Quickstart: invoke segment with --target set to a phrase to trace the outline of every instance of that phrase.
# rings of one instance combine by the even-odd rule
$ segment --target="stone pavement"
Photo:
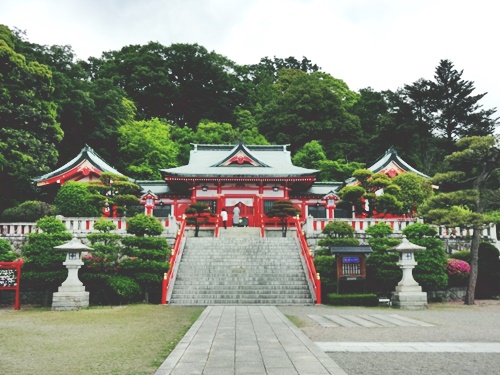
[[[313,375],[318,374],[346,374],[332,359],[321,350],[295,326],[274,306],[208,306],[157,371],[156,375],[179,374],[215,374],[219,375],[230,374],[301,374]]]

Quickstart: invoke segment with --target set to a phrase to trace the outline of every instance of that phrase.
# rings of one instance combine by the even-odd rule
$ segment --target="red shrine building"
[[[141,203],[144,207],[146,213],[159,217],[173,217],[180,219],[190,204],[194,202],[206,202],[214,213],[219,214],[224,207],[228,212],[231,223],[233,209],[237,204],[240,208],[240,215],[243,225],[259,227],[273,222],[265,214],[276,200],[290,199],[301,211],[301,217],[329,218],[352,217],[352,212],[336,209],[336,203],[339,199],[337,192],[345,185],[355,181],[337,182],[316,182],[320,170],[302,168],[292,164],[291,154],[286,145],[246,145],[241,142],[235,145],[213,145],[193,144],[188,164],[184,166],[160,170],[163,179],[158,181],[134,181],[142,187]],[[85,146],[75,158],[59,168],[43,176],[34,179],[38,186],[53,186],[58,187],[68,181],[88,181],[97,180],[102,172],[122,174],[112,167],[89,147]],[[375,164],[368,168],[373,172],[382,172],[393,178],[397,174],[410,171],[424,177],[429,177],[414,169],[398,156],[394,149],[390,148]]]

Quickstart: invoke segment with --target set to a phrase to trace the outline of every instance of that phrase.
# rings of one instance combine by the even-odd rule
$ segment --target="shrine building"
[[[174,217],[179,220],[192,202],[206,202],[213,213],[219,214],[224,207],[230,216],[228,222],[232,222],[232,212],[235,205],[239,204],[241,217],[244,225],[258,227],[269,224],[277,220],[268,218],[265,214],[277,200],[290,199],[301,212],[301,217],[327,218],[352,218],[352,212],[337,209],[336,202],[340,199],[337,193],[346,184],[354,183],[352,179],[344,182],[316,182],[320,170],[302,168],[292,164],[291,154],[286,145],[246,145],[241,142],[235,145],[215,145],[193,144],[188,164],[184,166],[160,170],[163,179],[158,181],[140,180],[133,181],[142,187],[141,203],[146,213],[159,217]],[[123,175],[107,163],[89,146],[85,146],[75,158],[59,168],[45,175],[34,179],[38,186],[52,186],[56,188],[68,181],[88,181],[97,180],[102,172],[110,172]],[[393,177],[398,174],[410,171],[424,177],[429,177],[414,169],[400,158],[394,149],[390,148],[379,160],[368,169],[375,173],[381,172]]]

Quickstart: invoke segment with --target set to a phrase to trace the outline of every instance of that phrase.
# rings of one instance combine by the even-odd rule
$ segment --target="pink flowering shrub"
[[[457,287],[466,286],[467,284],[471,269],[469,264],[463,260],[453,259],[448,259],[447,261],[446,268],[449,279],[448,282],[448,286],[453,287]]]

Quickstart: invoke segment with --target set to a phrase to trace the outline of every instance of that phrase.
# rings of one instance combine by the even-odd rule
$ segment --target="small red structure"
[[[21,268],[24,263],[21,261],[14,262],[0,262],[0,291],[5,290],[10,290],[15,291],[15,298],[14,309],[19,311],[20,307],[20,297],[19,292],[21,272]]]

